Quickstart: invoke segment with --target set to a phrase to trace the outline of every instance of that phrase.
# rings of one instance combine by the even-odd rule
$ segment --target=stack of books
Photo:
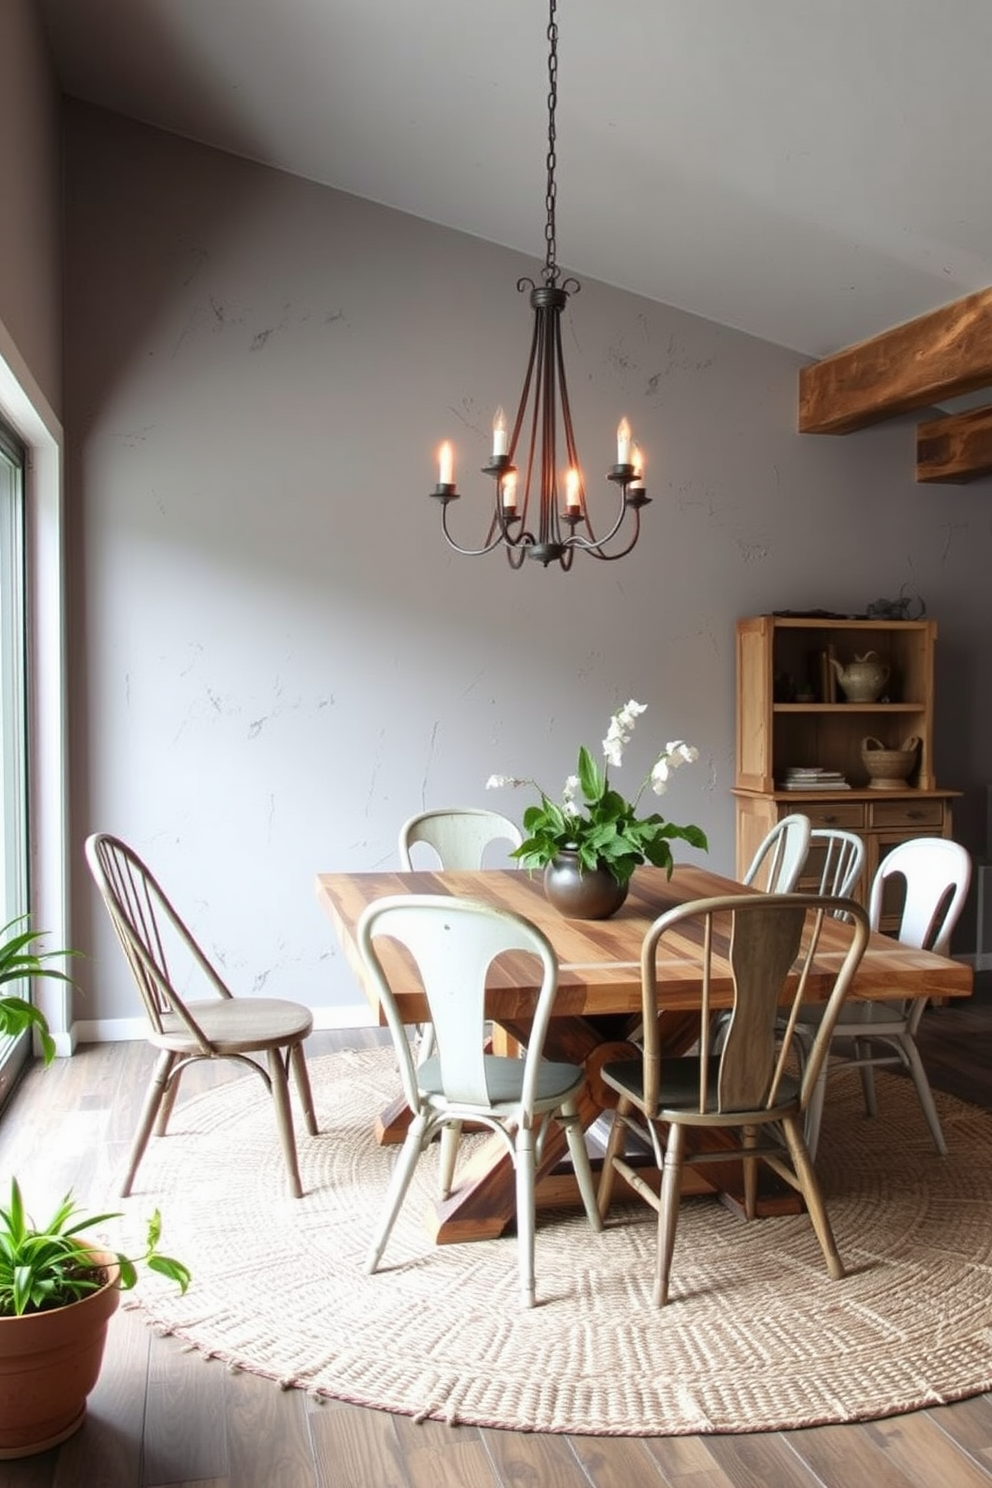
[[[780,789],[800,791],[822,790],[837,791],[852,788],[842,772],[818,767],[789,767],[780,783]]]

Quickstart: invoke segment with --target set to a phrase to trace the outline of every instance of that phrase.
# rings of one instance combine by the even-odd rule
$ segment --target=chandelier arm
[[[521,429],[529,400],[533,375],[538,356],[540,329],[538,317],[535,312],[531,341],[523,387],[510,439],[508,451],[511,462],[514,458]],[[526,284],[530,284],[533,290],[532,281],[519,280],[517,287],[519,291]]]
[[[560,313],[555,320],[555,354],[557,366],[561,413],[569,466],[579,472],[579,490],[583,515],[588,524],[584,484],[575,438],[569,399],[561,333]]]
[[[554,353],[555,329],[557,318],[556,313],[544,310],[542,332],[542,376],[541,484],[540,539],[542,543],[557,545],[561,541],[557,508],[556,385],[556,361]]]
[[[540,400],[539,391],[542,383],[544,350],[539,316],[536,311],[533,342],[533,359],[528,371],[526,394],[530,399],[533,384],[533,406],[531,411],[530,426],[527,448],[522,521],[526,528],[533,484],[535,453],[538,447],[538,425],[540,410]],[[521,404],[521,414],[525,411]]]
[[[458,543],[448,531],[446,507],[442,512],[441,524],[443,535],[450,547],[463,556],[481,556],[492,551],[503,543],[503,536],[497,531],[496,535],[483,546],[476,548],[467,548]],[[492,524],[489,532],[493,531]]]
[[[607,553],[602,550],[619,528],[622,517],[609,535],[596,543],[577,537],[566,539],[567,546],[572,550],[581,550],[602,561],[613,561],[629,554],[638,541],[640,530],[640,510],[634,506],[634,522],[630,540],[626,547],[612,553]]]

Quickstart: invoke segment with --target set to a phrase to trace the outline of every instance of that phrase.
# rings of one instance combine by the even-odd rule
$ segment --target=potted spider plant
[[[135,1258],[90,1242],[85,1233],[119,1216],[115,1214],[85,1215],[70,1192],[63,1198],[49,1219],[38,1226],[28,1215],[17,1179],[11,1178],[9,1201],[0,1205],[0,1459],[28,1456],[60,1443],[82,1425],[88,1395],[99,1375],[109,1319],[118,1306],[120,1292],[134,1287],[141,1264],[177,1283],[184,1292],[190,1280],[186,1265],[158,1251],[162,1223],[157,1209],[148,1221],[145,1250]],[[70,981],[65,973],[44,963],[72,952],[43,952],[37,947],[43,933],[24,928],[23,916],[0,930],[0,987],[40,975]],[[27,1000],[7,992],[0,993],[0,1034],[17,1034],[29,1028],[38,1034],[46,1066],[56,1050],[44,1015]]]

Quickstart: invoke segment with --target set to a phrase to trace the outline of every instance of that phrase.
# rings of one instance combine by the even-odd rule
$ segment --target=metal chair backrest
[[[902,943],[946,956],[950,954],[950,937],[964,906],[971,879],[971,858],[966,849],[950,839],[919,837],[899,844],[883,857],[873,880],[869,904],[869,914],[873,930],[881,924],[885,888],[897,874],[904,879],[905,894],[896,938]]]
[[[513,821],[497,812],[482,808],[443,808],[418,813],[407,820],[400,829],[398,847],[401,866],[406,871],[414,868],[411,851],[415,843],[426,843],[437,854],[442,870],[461,871],[475,871],[484,867],[487,849],[494,843],[505,840],[514,848],[519,847],[523,839],[520,830]]]
[[[822,1019],[802,1073],[798,1109],[804,1109],[814,1089],[836,1020],[870,936],[866,911],[853,900],[838,901],[831,895],[761,893],[721,896],[689,902],[659,917],[644,938],[641,963],[645,1110],[650,1117],[657,1117],[663,1055],[657,1010],[664,1006],[665,984],[678,982],[680,960],[702,958],[703,972],[698,1047],[708,1048],[711,1014],[731,1000],[732,1006],[720,1053],[700,1062],[699,1112],[721,1113],[768,1110],[777,1104],[790,1064],[792,1032],[805,1003],[825,1002]],[[825,937],[831,954],[816,962]],[[844,920],[834,917],[841,906]]]
[[[540,1061],[558,981],[558,967],[554,950],[542,932],[522,916],[471,900],[442,895],[396,895],[377,900],[365,909],[356,928],[357,947],[372,978],[397,1051],[404,1096],[412,1112],[421,1109],[413,1054],[380,952],[379,942],[387,937],[400,943],[412,957],[429,1005],[429,1016],[434,1027],[444,1095],[449,1101],[488,1109],[498,1094],[487,1087],[485,1053],[486,1032],[485,995],[487,975],[495,958],[506,953],[526,954],[532,961],[531,981],[537,993],[531,1033],[526,1048],[521,1106],[523,1122],[529,1124],[536,1092]],[[400,970],[406,988],[410,985],[408,968]]]
[[[810,843],[811,825],[809,818],[798,812],[782,818],[769,832],[759,847],[742,881],[745,885],[763,889],[770,893],[788,893],[794,890],[806,860]]]

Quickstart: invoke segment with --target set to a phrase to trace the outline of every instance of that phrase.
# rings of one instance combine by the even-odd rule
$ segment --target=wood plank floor
[[[271,1382],[208,1363],[146,1327],[135,1313],[122,1308],[113,1320],[104,1368],[82,1430],[60,1448],[34,1457],[0,1464],[0,1488],[453,1488],[726,1488],[780,1488],[780,1484],[838,1488],[971,1488],[992,1484],[992,1395],[872,1423],[780,1433],[647,1439],[543,1436],[412,1421],[331,1401],[318,1405],[299,1391],[282,1392]],[[126,1148],[151,1060],[145,1044],[90,1046],[48,1071],[29,1070],[0,1121],[0,1174],[17,1171],[33,1196],[43,1181],[46,1193],[112,1194],[111,1181]],[[981,976],[975,996],[966,1003],[927,1011],[920,1043],[935,1085],[992,1110],[992,976]],[[369,1042],[375,1033],[314,1035],[312,1052]],[[189,1072],[189,1091],[226,1075],[203,1068]]]

